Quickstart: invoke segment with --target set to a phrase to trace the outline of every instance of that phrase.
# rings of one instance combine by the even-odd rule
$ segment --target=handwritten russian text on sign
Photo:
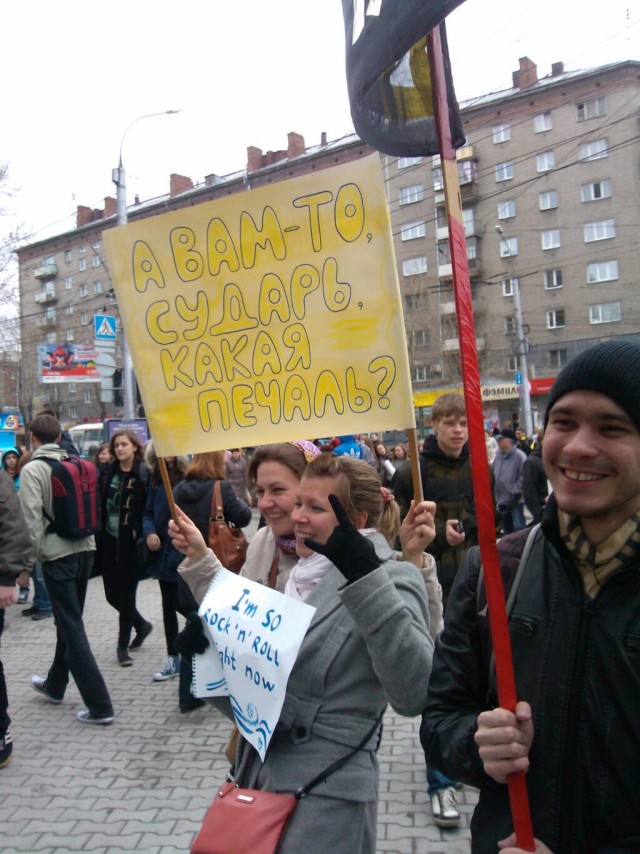
[[[390,225],[379,158],[375,155],[354,162],[134,223],[105,232],[105,245],[124,325],[154,442],[161,456],[371,429],[402,429],[415,424],[403,319]]]
[[[263,759],[270,739],[280,715],[285,697],[287,683],[301,644],[315,611],[312,607],[269,588],[241,577],[221,567],[200,606],[199,612],[212,642],[204,654],[194,657],[194,694],[199,697],[229,696],[237,724],[244,737],[254,746]]]

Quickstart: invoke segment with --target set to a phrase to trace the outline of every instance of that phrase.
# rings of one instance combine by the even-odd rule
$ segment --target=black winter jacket
[[[535,835],[556,854],[586,854],[640,851],[640,572],[639,559],[632,559],[607,579],[594,601],[585,596],[582,580],[561,540],[557,522],[557,505],[552,495],[545,508],[541,528],[521,579],[509,621],[518,699],[529,701],[533,711],[534,733],[527,782]],[[472,821],[472,853],[497,852],[497,841],[512,833],[507,786],[496,783],[485,774],[474,739],[478,713],[498,705],[490,680],[487,617],[478,615],[477,585],[479,562],[476,549],[464,561],[450,595],[444,631],[438,638],[420,737],[428,760],[448,776],[480,788],[480,797]],[[527,530],[503,538],[499,545],[501,557],[516,545],[522,550]]]
[[[127,472],[122,472],[118,545],[118,553],[124,550],[131,551],[143,534],[143,515],[146,502],[149,476],[146,464],[138,460],[134,460],[131,470]],[[119,464],[116,460],[101,466],[98,477],[101,500],[102,522],[102,531],[106,529],[107,515],[106,505],[109,486],[115,474],[120,471]]]
[[[205,480],[194,478],[186,478],[174,487],[174,497],[177,504],[199,529],[207,542],[209,522],[211,516],[213,488],[215,481],[210,479]],[[245,501],[237,497],[229,481],[221,480],[221,492],[225,521],[237,527],[245,527],[250,523],[252,516],[251,509]]]
[[[446,601],[457,571],[467,550],[478,543],[478,535],[469,450],[469,444],[465,444],[458,458],[447,457],[439,448],[434,434],[426,437],[420,461],[424,499],[436,502],[436,537],[426,550],[436,559],[438,575]],[[391,484],[391,489],[400,506],[402,517],[408,512],[413,493],[411,466],[409,462],[402,465],[396,472]],[[464,524],[465,540],[460,546],[452,547],[446,541],[446,519],[458,519]]]

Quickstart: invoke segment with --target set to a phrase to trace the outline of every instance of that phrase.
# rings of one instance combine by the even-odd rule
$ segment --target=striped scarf
[[[560,533],[562,540],[581,574],[586,595],[591,599],[595,598],[607,578],[630,559],[640,554],[640,513],[633,514],[622,526],[603,542],[594,547],[588,539],[578,518],[558,511]]]

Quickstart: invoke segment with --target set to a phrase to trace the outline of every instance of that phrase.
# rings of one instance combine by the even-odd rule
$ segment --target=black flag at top
[[[453,144],[457,148],[464,144],[464,136],[452,80],[444,21],[445,17],[464,0],[342,0],[345,30],[347,85],[354,127],[359,136],[377,151],[396,156],[426,156],[439,154],[433,110],[431,78],[426,50],[426,36],[436,25],[440,27]]]

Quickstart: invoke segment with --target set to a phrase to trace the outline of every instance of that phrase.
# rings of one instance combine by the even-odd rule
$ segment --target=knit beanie
[[[640,345],[628,342],[615,340],[599,344],[580,354],[562,369],[551,388],[545,416],[545,428],[552,406],[564,395],[575,390],[585,390],[600,393],[610,398],[627,413],[640,431]]]

